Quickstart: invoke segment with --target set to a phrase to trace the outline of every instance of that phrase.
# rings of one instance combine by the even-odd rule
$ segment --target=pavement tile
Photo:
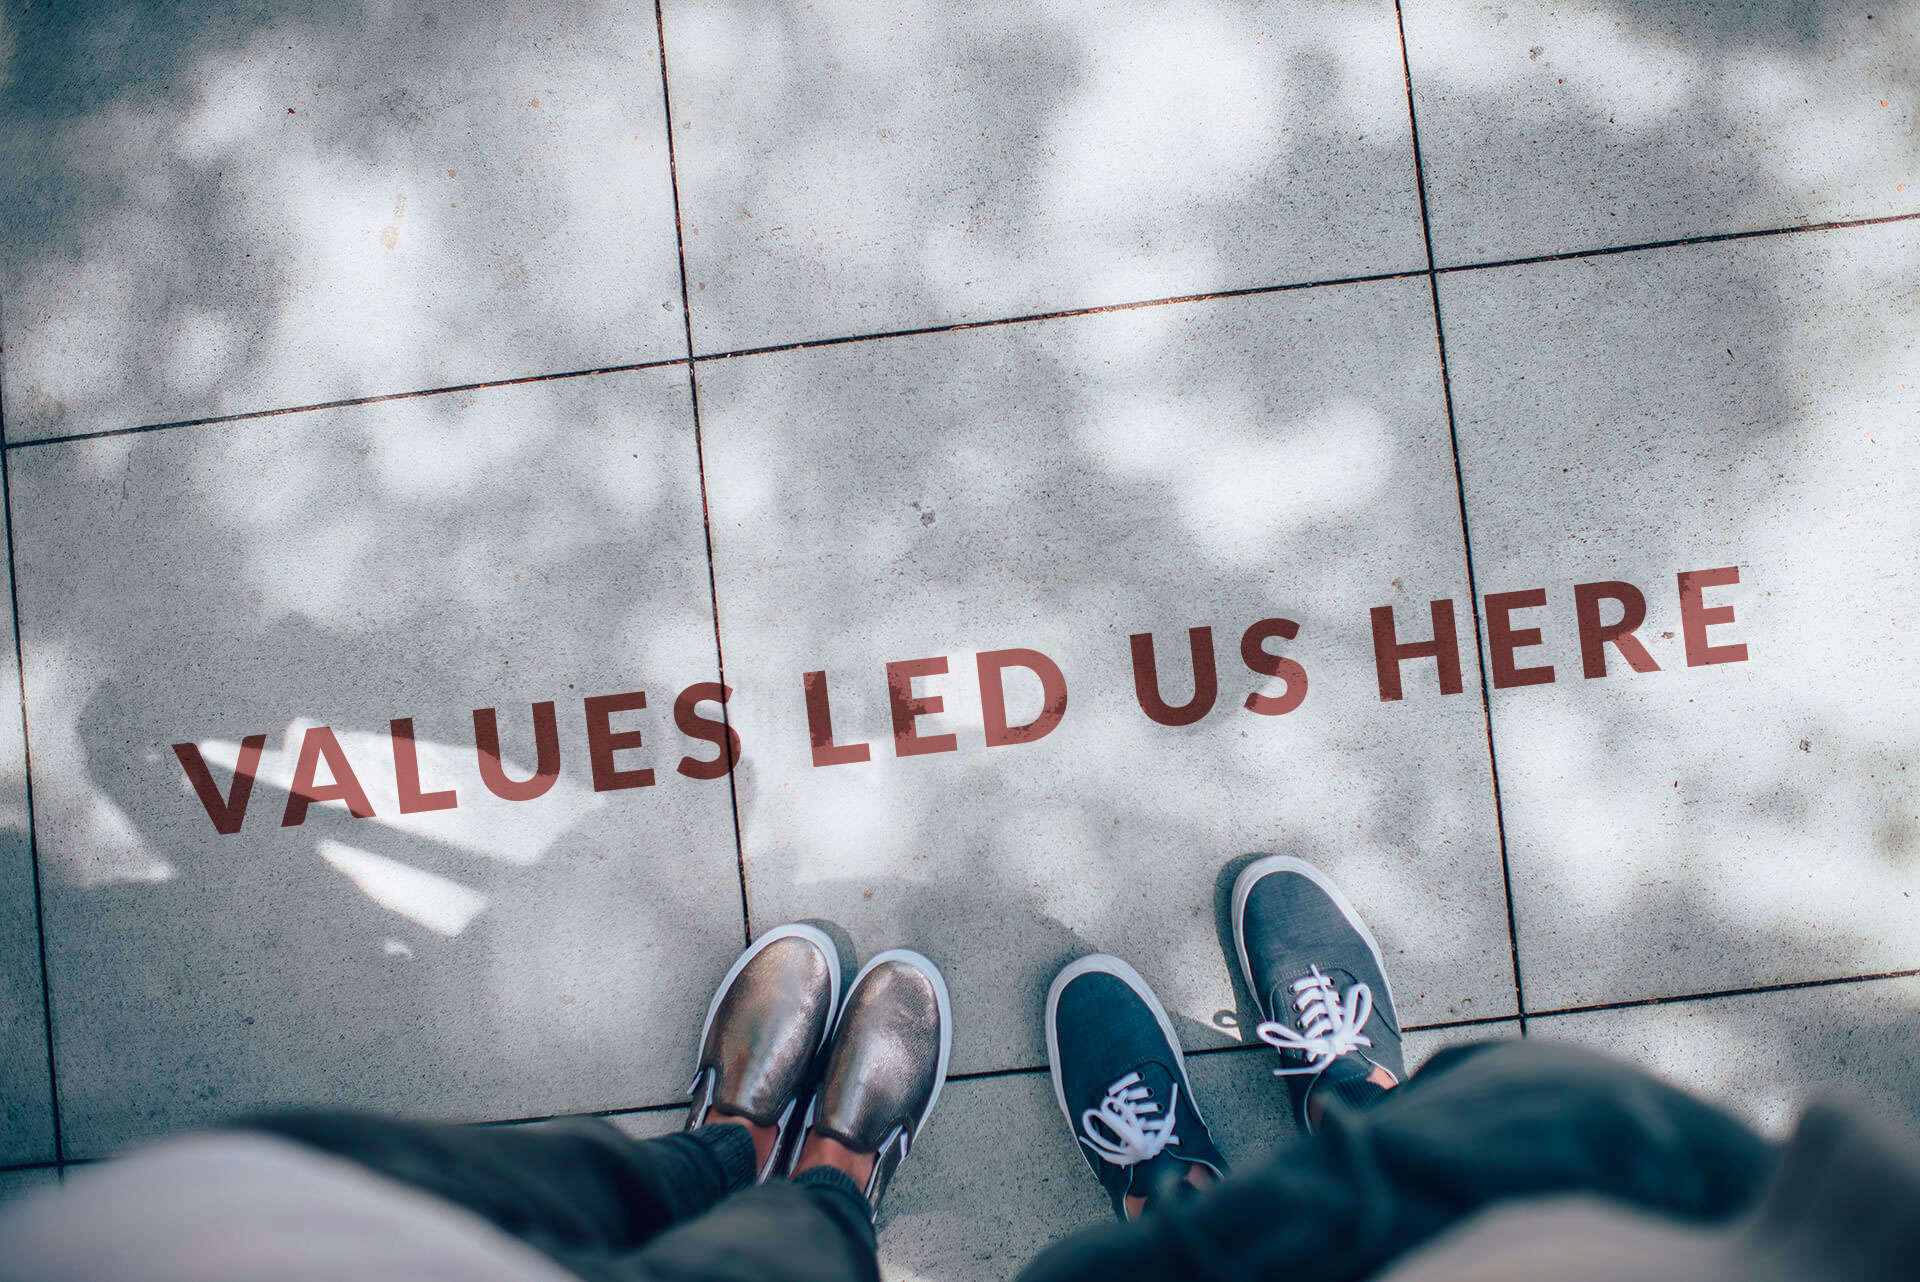
[[[678,263],[653,5],[488,1],[432,9],[359,0],[233,6],[206,0],[157,8],[122,0],[77,6],[8,2],[0,71],[0,259],[7,437],[14,441],[685,355]]]
[[[38,930],[35,912],[24,737],[19,696],[19,669],[11,644],[12,601],[0,598],[0,1164],[51,1161],[55,1155]],[[7,551],[5,528],[0,524],[0,554]]]
[[[1403,7],[1435,259],[1442,265],[1920,211],[1920,153],[1913,149],[1920,93],[1909,52],[1920,39],[1920,6],[1864,0],[1816,6],[1773,0],[1735,6],[1565,6],[1540,0],[1494,6],[1461,0],[1407,0]]]
[[[604,1119],[632,1139],[641,1140],[677,1133],[683,1128],[687,1115],[685,1107],[609,1114]]]
[[[696,350],[709,352],[1287,282],[1425,268],[1402,57],[1392,3],[1057,0],[1022,6],[899,3],[880,20],[869,6],[837,0],[774,8],[738,0],[672,0],[663,8]]]
[[[1383,704],[1377,691],[1369,609],[1395,603],[1405,638],[1430,630],[1429,600],[1466,598],[1457,501],[1425,281],[1393,281],[703,363],[699,376],[725,664],[746,752],[737,780],[752,923],[822,917],[846,929],[865,957],[891,945],[919,947],[944,968],[956,1000],[956,1073],[1044,1064],[1036,1012],[1057,967],[1085,951],[1113,951],[1140,965],[1196,1045],[1231,1043],[1236,1006],[1219,924],[1236,856],[1274,848],[1315,858],[1343,882],[1382,939],[1409,1023],[1512,1012],[1509,942],[1479,696],[1438,694],[1432,662],[1407,665],[1407,699]],[[1044,739],[986,747],[976,655],[1003,648],[1034,648],[1058,665],[1069,699],[1063,720]],[[1220,695],[1211,714],[1189,726],[1156,725],[1137,705],[1129,636],[1152,631],[1166,701],[1184,704],[1195,689],[1188,628],[1212,626]],[[886,664],[944,656],[948,673],[915,680],[912,694],[945,699],[944,712],[915,722],[919,736],[958,735],[954,752],[895,757]],[[1268,645],[1302,664],[1308,693],[1293,712],[1258,716],[1242,707],[1250,691],[1275,700],[1294,687],[1242,665],[1242,633],[1273,616],[1298,623],[1297,638]],[[803,673],[825,671],[835,745],[871,744],[865,763],[814,766]],[[1004,678],[1010,727],[1040,716],[1041,679],[1017,668]]]
[[[1910,53],[1920,39],[1920,5],[1863,0],[1817,5],[1781,0],[1702,6],[1667,3],[1570,6],[1539,0],[1487,4],[1464,0],[1405,0],[1402,6],[1435,258],[1443,265],[1920,211],[1920,85]]]
[[[1845,1097],[1920,1134],[1920,978],[1899,978],[1538,1018],[1530,1024],[1531,1036],[1577,1042],[1636,1061],[1683,1087],[1701,1093],[1771,1135],[1785,1136],[1807,1103],[1820,1097]]]
[[[1070,1141],[1048,1074],[1040,1072],[949,1082],[925,1132],[889,1188],[878,1223],[881,1272],[887,1282],[964,1282],[1011,1277],[1046,1244],[1082,1228],[1102,1223],[1112,1216],[1108,1201]]]
[[[1552,684],[1496,686],[1491,700],[1522,971],[1530,1011],[1920,967],[1920,710],[1898,693],[1920,686],[1920,651],[1909,628],[1920,598],[1911,550],[1920,534],[1920,326],[1920,224],[1893,224],[1442,277],[1442,300],[1478,586],[1487,593],[1543,591],[1545,608],[1515,609],[1510,626],[1541,632],[1541,646],[1516,650],[1515,667],[1552,666]],[[1605,679],[1585,677],[1574,586],[1619,580],[1645,595],[1642,649],[1659,671],[1637,672],[1608,644]],[[1731,568],[1740,581],[1700,587],[1702,635],[1690,649],[1678,575]],[[1625,607],[1604,601],[1596,622],[1610,625]]]
[[[1500,1021],[1466,1026],[1409,1030],[1404,1036],[1403,1052],[1409,1073],[1418,1072],[1425,1063],[1441,1050],[1458,1045],[1467,1045],[1480,1042],[1517,1038],[1522,1034],[1516,1021]]]
[[[84,1157],[143,1136],[277,1103],[342,1103],[419,1115],[495,1119],[635,1107],[679,1098],[706,1000],[743,939],[728,784],[687,778],[675,766],[713,748],[674,729],[676,693],[715,676],[713,628],[686,374],[672,368],[14,450],[10,470],[59,1076],[68,1151]],[[482,784],[472,709],[495,707],[507,779],[528,780],[539,762],[531,704],[555,703],[557,779],[539,799],[501,801]],[[374,815],[366,822],[329,800],[287,828],[297,751],[329,726]],[[265,741],[241,832],[219,835],[171,745],[194,744],[223,805],[245,735]],[[595,790],[585,698],[645,690],[645,709],[608,714],[610,732],[644,737],[613,754],[622,788]],[[423,791],[454,790],[456,808],[400,813],[392,718],[410,718]]]
[[[1077,1230],[1109,1222],[1112,1209],[1075,1144],[1058,1107],[1048,1073],[1040,1072],[950,1082],[922,1141],[897,1176],[882,1209],[879,1244],[883,1276],[891,1282],[991,1282],[1010,1277],[1045,1246]],[[1267,1071],[1277,1062],[1266,1048],[1188,1056],[1189,1075],[1216,1142],[1231,1163],[1246,1165],[1297,1137],[1283,1086]],[[1515,1025],[1501,1024],[1472,1029],[1409,1033],[1406,1045],[1409,1067],[1415,1068],[1436,1050],[1455,1041],[1517,1034]]]

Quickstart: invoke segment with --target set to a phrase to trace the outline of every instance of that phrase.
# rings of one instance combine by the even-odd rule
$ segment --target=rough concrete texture
[[[1914,507],[1920,461],[1920,220],[1913,2],[1730,6],[1050,1],[1023,6],[758,6],[714,0],[410,7],[363,1],[54,5],[7,0],[0,43],[0,437],[16,647],[0,660],[0,1180],[257,1106],[312,1101],[498,1122],[601,1111],[637,1137],[674,1127],[710,991],[752,932],[815,918],[852,962],[894,945],[930,953],[953,984],[956,1080],[890,1199],[883,1251],[890,1277],[1003,1277],[1046,1238],[1106,1213],[1046,1089],[1039,1005],[1056,966],[1094,948],[1131,959],[1161,992],[1236,1157],[1286,1134],[1223,937],[1232,871],[1258,850],[1311,857],[1344,884],[1383,942],[1403,1016],[1445,1038],[1516,1028],[1612,1044],[1777,1129],[1808,1092],[1843,1084],[1887,1110],[1914,1096],[1909,1038],[1920,1010]],[[1452,645],[1380,664],[1379,647],[1436,641],[1435,602],[1452,603]],[[501,771],[480,750],[482,708],[496,708]],[[720,679],[744,756],[727,775]]]
[[[9,441],[265,410],[399,391],[633,363],[681,355],[684,334],[653,7],[644,3],[469,3],[426,9],[359,0],[232,6],[210,0],[159,8],[119,0],[86,6],[8,4],[1,165],[13,177],[0,191],[0,286],[8,351],[4,406]]]
[[[1493,690],[1493,712],[1522,971],[1534,1010],[1920,967],[1920,814],[1914,800],[1920,713],[1892,692],[1915,688],[1920,666],[1908,623],[1918,603],[1907,552],[1920,532],[1914,426],[1920,423],[1920,230],[1899,223],[1816,237],[1786,237],[1447,277],[1441,290],[1476,566],[1483,592],[1545,591],[1545,605],[1514,610],[1513,627],[1540,630],[1539,646],[1516,649],[1516,666],[1552,666],[1554,681]],[[1574,587],[1591,582],[1629,582],[1645,600],[1644,673],[1606,645],[1606,676],[1586,676]],[[1679,575],[1723,569],[1729,581],[1699,588],[1701,635],[1690,645]],[[1618,619],[1622,605],[1607,601],[1600,621]]]
[[[743,935],[727,782],[679,774],[682,755],[711,753],[674,728],[675,695],[716,675],[693,436],[683,370],[661,370],[385,403],[226,428],[204,427],[39,447],[12,460],[42,877],[67,1154],[86,1157],[138,1137],[259,1107],[313,1099],[446,1116],[516,1117],[661,1103],[683,1090],[700,1012]],[[538,766],[532,704],[553,704],[558,777],[538,799],[502,801],[481,780],[473,709],[493,707],[508,778],[525,780]],[[247,735],[264,735],[252,795],[237,832],[218,833],[172,745],[189,743],[224,797]],[[300,751],[328,731],[373,814],[357,818],[342,799],[290,809]],[[645,691],[646,707],[607,713],[609,731],[642,741],[611,756],[624,786],[596,792],[586,699]],[[410,719],[419,786],[453,806],[402,813],[393,719]]]
[[[1402,63],[1392,4],[1056,1],[1018,6],[891,5],[885,14],[842,0],[785,10],[726,0],[666,5],[666,26],[696,351],[703,353],[1205,292],[1247,284],[1326,280],[1424,267]]]
[[[0,656],[0,1165],[52,1161],[56,1154],[52,1114],[44,992],[35,908],[34,873],[28,807],[24,731],[19,700],[12,696],[20,681],[16,650]],[[12,624],[11,598],[3,603],[5,622]]]
[[[703,369],[702,392],[722,629],[749,750],[737,780],[748,889],[757,922],[821,913],[845,926],[866,952],[911,942],[939,958],[955,991],[959,1072],[1043,1062],[1034,1013],[1059,965],[1086,951],[1122,952],[1144,970],[1195,1040],[1222,1042],[1214,1013],[1234,1007],[1215,909],[1222,866],[1246,850],[1308,852],[1348,885],[1386,942],[1409,1023],[1509,1014],[1514,994],[1479,701],[1433,694],[1434,677],[1408,670],[1406,701],[1380,701],[1371,652],[1370,607],[1392,602],[1405,635],[1432,634],[1430,599],[1467,597],[1425,284],[1400,281],[792,353]],[[978,655],[1009,648],[1036,650],[1059,666],[1067,701],[1057,729],[1032,742],[987,745]],[[1192,725],[1156,725],[1138,707],[1129,636],[1151,632],[1165,701],[1184,706],[1195,694],[1191,628],[1207,627],[1217,699]],[[912,687],[944,702],[916,733],[956,735],[951,751],[897,756],[886,664],[932,657],[946,665]],[[1277,617],[1298,631],[1267,646],[1302,665],[1305,700],[1291,712],[1262,715],[1243,706],[1250,692],[1279,699],[1288,685],[1248,669],[1241,648],[1248,627]],[[868,761],[814,766],[802,673],[824,670],[837,744],[868,744]],[[1018,668],[1003,681],[1010,725],[1042,714],[1041,678]]]
[[[1920,211],[1920,74],[1910,53],[1920,35],[1920,7],[1863,0],[1816,5],[1777,0],[1703,6],[1664,2],[1569,7],[1537,0],[1488,5],[1458,0],[1407,0],[1402,6],[1436,258],[1442,266]]]

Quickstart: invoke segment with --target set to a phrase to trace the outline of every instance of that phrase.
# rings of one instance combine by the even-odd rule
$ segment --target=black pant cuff
[[[792,1182],[820,1200],[824,1208],[871,1249],[876,1240],[873,1224],[874,1209],[861,1188],[848,1174],[830,1167],[816,1165],[796,1175]]]
[[[749,1187],[755,1182],[758,1172],[758,1161],[752,1133],[745,1126],[732,1123],[711,1123],[684,1134],[702,1148],[718,1165],[726,1192],[731,1193]]]

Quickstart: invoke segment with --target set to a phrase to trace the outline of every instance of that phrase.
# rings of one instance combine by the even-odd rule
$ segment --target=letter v
[[[242,743],[229,794],[223,799],[196,743],[174,743],[173,748],[217,832],[223,835],[232,835],[240,831],[266,738],[265,734],[247,736]]]

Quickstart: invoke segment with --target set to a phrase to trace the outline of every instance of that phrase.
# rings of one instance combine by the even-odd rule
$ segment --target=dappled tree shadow
[[[665,1103],[741,930],[727,785],[676,777],[670,693],[717,674],[685,368],[11,451],[9,462],[56,1021],[71,1152],[293,1098],[493,1116]],[[1033,1067],[1050,969],[1085,948],[1126,952],[1168,994],[1193,1042],[1225,1046],[1234,991],[1212,915],[1217,867],[1250,849],[1286,845],[1350,878],[1423,1022],[1504,1015],[1512,1001],[1490,784],[1475,692],[1374,703],[1367,606],[1466,595],[1464,562],[1426,281],[1412,278],[1305,293],[701,365],[722,639],[748,759],[738,781],[752,917],[829,916],[863,952],[912,943],[953,968],[968,1069]],[[0,95],[10,185],[0,193],[8,441],[686,355],[650,12],[611,7],[524,41],[496,10],[305,6],[293,13],[13,4]],[[1333,125],[1369,113],[1391,23],[1297,24],[1258,72],[1285,81],[1287,132],[1171,94],[1163,107],[1225,151],[1184,157],[1176,128],[1133,155],[1099,117],[1119,79],[1078,12],[967,26],[914,58],[859,34],[860,16],[756,7],[732,111],[757,137],[705,139],[724,112],[694,91],[725,33],[695,6],[666,6],[679,126],[696,342],[705,350],[1423,267],[1403,96],[1363,139]],[[1902,918],[1860,913],[1830,889],[1802,914],[1748,912],[1739,858],[1697,855],[1699,812],[1668,814],[1631,891],[1596,899],[1590,836],[1638,800],[1634,760],[1691,743],[1699,722],[1628,677],[1579,686],[1562,595],[1575,578],[1627,578],[1655,594],[1678,570],[1739,560],[1764,594],[1773,556],[1863,484],[1830,449],[1805,483],[1791,469],[1911,318],[1897,279],[1847,351],[1805,349],[1821,252],[1781,246],[1763,252],[1684,250],[1707,281],[1689,302],[1624,258],[1483,287],[1456,276],[1441,283],[1480,588],[1549,587],[1561,668],[1547,734],[1527,691],[1495,693],[1499,758],[1596,744],[1585,781],[1542,774],[1526,796],[1577,801],[1584,834],[1508,807],[1521,935],[1555,943],[1538,981],[1568,1003],[1914,961]],[[297,716],[372,735],[410,714],[425,741],[465,744],[471,708],[561,702],[568,781],[587,788],[579,699],[642,687],[657,790],[614,795],[525,865],[325,809],[283,833],[264,785],[241,838],[215,837],[168,745],[280,731]],[[1715,724],[1781,741],[1685,761],[1684,789],[1783,849],[1805,830],[1863,839],[1902,876],[1913,856],[1911,786],[1859,782],[1905,765],[1908,729],[1834,710],[1839,675],[1788,699],[1769,675]],[[954,657],[950,723],[977,737],[971,655],[1035,644],[1068,668],[1073,719],[1038,744],[874,767],[870,789],[807,767],[800,672],[830,670],[838,727],[889,756],[883,663],[934,653]],[[1829,45],[1799,8],[1611,6],[1627,37],[1816,74]],[[1146,726],[1132,704],[1126,635],[1151,629],[1164,649],[1197,624],[1216,629],[1221,706],[1191,731]],[[325,838],[471,885],[490,906],[453,938],[409,928],[314,855]],[[1749,127],[1749,105],[1693,99],[1618,143],[1646,190],[1718,192],[1726,156],[1698,139]],[[757,77],[755,57],[823,31],[845,41],[851,101],[918,158],[838,168],[809,69]],[[1498,142],[1529,119],[1517,79],[1433,73],[1457,119],[1494,121],[1481,168],[1427,169],[1438,216],[1508,180]],[[1279,724],[1240,711],[1239,630],[1273,613],[1300,620],[1314,694]],[[1789,223],[1839,214],[1809,195],[1802,155],[1761,151],[1732,199]],[[1587,551],[1524,551],[1600,481],[1649,509],[1579,526]],[[1774,673],[1803,618],[1751,601],[1755,673]],[[1555,118],[1600,129],[1608,82],[1569,77]],[[1556,203],[1526,233],[1556,250],[1598,243]],[[1533,338],[1582,389],[1514,385]],[[810,224],[776,217],[812,181],[850,189]],[[1479,287],[1529,311],[1520,336],[1469,314]],[[1711,516],[1674,485],[1675,452],[1726,496]],[[956,174],[938,144],[974,131],[992,165]],[[1629,344],[1657,324],[1678,356],[1656,361]],[[1656,680],[1692,691],[1729,678],[1670,668]],[[1677,384],[1721,391],[1662,417]],[[936,63],[934,88],[902,102],[889,95]],[[1546,466],[1561,440],[1593,441],[1585,456]],[[1686,362],[1728,348],[1738,375]],[[1511,209],[1488,224],[1524,251]],[[1307,334],[1345,313],[1341,340]]]

